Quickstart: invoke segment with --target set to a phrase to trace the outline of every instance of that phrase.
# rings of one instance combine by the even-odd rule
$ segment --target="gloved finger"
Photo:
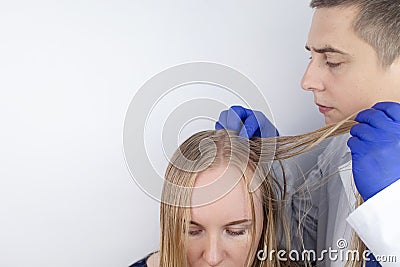
[[[251,138],[255,136],[253,135],[257,132],[256,131],[260,129],[260,123],[255,114],[253,114],[248,117],[247,117],[241,130],[239,134],[240,136],[245,137],[250,139]]]
[[[374,141],[379,140],[379,136],[380,132],[379,129],[377,129],[373,127],[368,124],[362,123],[360,123],[355,125],[351,128],[350,133],[353,137],[357,137],[362,140],[367,141]]]
[[[365,142],[358,138],[353,136],[354,137],[349,138],[348,142],[347,140],[347,146],[350,148],[353,158],[354,161],[356,158],[357,157],[365,155],[368,150],[368,146],[365,143]]]
[[[379,110],[385,113],[389,118],[395,122],[396,122],[400,123],[400,104],[395,102],[380,102],[371,107],[374,109]]]
[[[247,118],[249,113],[244,107],[238,106],[233,106],[228,110],[227,117],[227,128],[232,130],[239,131],[240,131],[243,125],[243,121]]]
[[[219,130],[224,129],[223,125],[222,125],[217,121],[215,124],[215,130]]]
[[[390,118],[386,116],[386,114],[382,111],[374,109],[368,109],[363,111],[362,111],[356,116],[355,120],[358,122],[368,124],[376,128],[383,129],[387,128],[391,126],[391,122],[393,122]]]
[[[229,109],[231,109],[237,113],[238,115],[242,120],[246,118],[254,113],[253,110],[245,108],[241,106],[235,105],[237,106],[231,106],[231,108]]]
[[[221,112],[218,120],[217,123],[224,128],[226,128],[227,124],[227,118],[228,110],[225,110]],[[216,125],[217,127],[217,124]]]
[[[278,131],[269,119],[261,112],[256,111],[255,114],[259,123],[260,133],[260,135],[256,135],[257,133],[256,131],[255,136],[265,138],[277,136],[279,136],[279,132]]]
[[[255,132],[254,131],[253,137],[262,137],[263,135],[261,130],[260,129],[259,127]]]
[[[386,115],[386,113],[380,110],[372,109],[368,109],[361,112],[356,116],[355,120],[361,123],[366,123],[376,128],[383,130],[387,132],[395,133],[396,135],[400,135],[400,122],[396,122]]]

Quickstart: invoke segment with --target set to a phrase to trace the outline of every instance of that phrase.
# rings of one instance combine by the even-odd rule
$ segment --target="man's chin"
[[[324,116],[325,118],[325,125],[328,125],[337,123],[343,120],[339,119],[334,119],[331,117],[326,115]]]

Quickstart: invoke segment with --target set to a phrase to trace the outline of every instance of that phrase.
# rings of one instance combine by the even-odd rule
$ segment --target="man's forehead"
[[[354,20],[357,14],[357,10],[353,8],[341,8],[333,7],[331,8],[320,8],[316,9],[313,15],[310,31],[310,34],[314,32],[329,34],[349,34],[354,33]]]
[[[344,21],[342,20],[348,21],[352,23],[359,13],[359,8],[355,6],[343,6],[339,7],[327,7],[317,8],[314,10],[313,19],[316,18],[321,18],[329,20],[336,18],[339,20],[337,21]]]
[[[318,8],[314,13],[313,18],[308,37],[306,48],[318,52],[329,52],[343,54],[349,54],[352,49],[354,42],[361,41],[355,33],[353,27],[353,23],[356,13],[354,9],[350,8]]]

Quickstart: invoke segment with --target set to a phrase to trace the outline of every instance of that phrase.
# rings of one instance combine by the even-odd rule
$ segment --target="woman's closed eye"
[[[241,236],[247,234],[248,229],[226,229],[225,232],[228,235],[232,237]],[[196,237],[196,236],[200,236],[203,232],[203,230],[199,229],[190,229],[188,232],[189,236]]]
[[[188,233],[190,237],[191,236],[199,236],[202,232],[202,230],[200,229],[189,229]]]
[[[233,236],[233,237],[237,236],[241,236],[247,234],[248,229],[226,229],[225,231],[229,236]]]

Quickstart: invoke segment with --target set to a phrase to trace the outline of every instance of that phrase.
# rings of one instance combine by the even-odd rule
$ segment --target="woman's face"
[[[255,249],[260,239],[263,225],[263,213],[260,189],[251,194],[253,195],[256,223],[252,219],[250,196],[244,180],[241,178],[231,191],[227,192],[232,186],[225,186],[230,183],[221,182],[220,188],[226,187],[221,192],[225,190],[226,194],[220,194],[221,198],[208,204],[198,207],[191,207],[191,220],[189,232],[188,251],[188,262],[191,267],[210,266],[222,266],[241,267],[245,266],[247,257],[251,248]],[[218,179],[221,181],[237,181],[242,176],[240,170],[232,167],[221,166],[204,171],[197,176],[192,197],[192,204],[199,199],[204,199],[204,196],[198,196],[202,193],[197,191],[196,187],[207,185],[214,182]],[[252,233],[254,223],[256,227],[256,233]]]

